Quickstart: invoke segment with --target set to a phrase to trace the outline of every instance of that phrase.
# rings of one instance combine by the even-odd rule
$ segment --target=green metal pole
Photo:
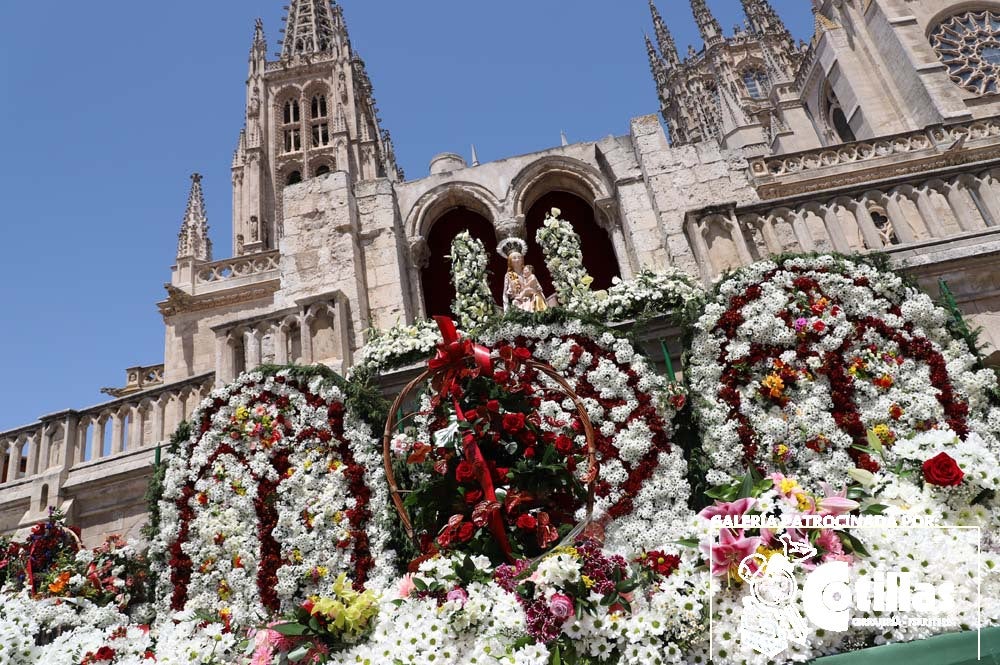
[[[660,338],[659,340],[662,352],[667,369],[668,375],[671,381],[672,382],[676,382],[676,377],[672,363],[672,361],[664,339]]]

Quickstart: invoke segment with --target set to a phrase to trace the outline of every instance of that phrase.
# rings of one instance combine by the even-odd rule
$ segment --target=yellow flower
[[[574,558],[579,558],[579,553],[576,547],[569,546],[561,546],[554,549],[548,556],[556,556],[562,554],[570,556]]]
[[[585,586],[589,589],[593,587],[594,585],[594,581],[589,577],[585,575],[582,575],[581,578]]]
[[[243,422],[248,418],[249,414],[248,410],[245,406],[241,406],[236,409],[235,414],[235,419],[239,422]]]
[[[804,511],[810,510],[814,507],[812,499],[809,496],[802,492],[798,492],[795,496],[799,510]]]
[[[797,481],[793,479],[789,478],[785,478],[780,481],[779,486],[779,490],[781,494],[787,495],[800,486]]]

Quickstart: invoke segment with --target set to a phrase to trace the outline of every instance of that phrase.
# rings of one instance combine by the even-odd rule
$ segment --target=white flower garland
[[[585,303],[595,297],[589,288],[593,280],[584,267],[580,239],[570,222],[560,219],[561,211],[554,207],[547,215],[536,235],[537,241],[542,248],[558,301],[563,306],[569,308],[580,305],[575,303]]]
[[[487,282],[489,260],[482,242],[474,238],[466,230],[455,237],[451,245],[452,279],[456,294],[453,309],[457,316],[459,325],[465,329],[473,329],[483,325],[497,314],[496,304]]]
[[[168,462],[161,508],[161,532],[151,546],[165,563],[153,568],[158,578],[159,616],[167,616],[169,609],[206,612],[243,627],[265,620],[271,614],[264,594],[273,592],[283,611],[289,609],[341,572],[348,572],[356,581],[363,572],[369,585],[379,589],[393,575],[394,553],[388,549],[388,492],[377,448],[367,425],[344,410],[342,392],[317,377],[304,387],[287,370],[276,375],[246,374],[232,385],[214,392],[193,416],[194,434]],[[260,523],[262,519],[274,519],[273,524]]]
[[[747,267],[725,280],[697,323],[687,374],[711,467],[709,481],[719,485],[743,474],[747,460],[764,469],[788,469],[813,490],[822,481],[845,483],[855,466],[874,471],[903,459],[922,462],[952,445],[956,438],[976,450],[953,449],[969,481],[963,489],[939,491],[972,493],[1000,487],[997,465],[1000,410],[990,406],[987,391],[997,385],[994,372],[973,370],[975,360],[962,340],[954,340],[945,326],[946,315],[926,294],[905,286],[900,277],[864,264],[828,257],[786,259],[780,266],[770,261]],[[872,429],[880,435],[882,459],[867,449],[866,433]]]
[[[397,325],[383,331],[374,329],[370,330],[367,342],[359,352],[354,366],[348,375],[348,379],[361,369],[377,373],[405,364],[407,361],[424,362],[435,353],[435,348],[442,340],[439,328],[433,320],[421,320],[411,326]]]

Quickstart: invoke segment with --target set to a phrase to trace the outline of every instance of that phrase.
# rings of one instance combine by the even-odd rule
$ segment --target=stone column
[[[946,195],[949,204],[958,221],[959,225],[963,231],[972,231],[982,229],[985,225],[981,217],[973,212],[975,205],[969,193],[961,181],[957,180],[948,184],[946,188]]]
[[[301,364],[308,365],[313,362],[313,356],[311,326],[312,316],[307,313],[302,313],[299,320],[300,330],[301,351],[302,355]]]
[[[805,219],[803,210],[798,209],[791,211],[791,224],[795,235],[803,252],[812,252],[816,250],[815,242],[812,236]]]
[[[130,406],[129,419],[130,429],[128,441],[128,450],[135,450],[143,446],[144,423],[143,413],[138,404]]]
[[[232,350],[230,346],[228,333],[224,332],[220,332],[216,334],[216,385],[221,386],[226,384],[233,380],[232,371],[233,358]]]
[[[698,265],[703,279],[706,283],[711,281],[715,274],[715,270],[711,258],[709,249],[703,233],[704,229],[703,221],[690,218],[688,222],[688,231],[694,246],[693,248]]]
[[[260,331],[256,326],[246,331],[243,336],[246,352],[246,370],[249,371],[255,369],[261,365],[262,351],[262,336]]]
[[[159,444],[165,440],[164,429],[165,422],[164,418],[165,414],[165,405],[162,397],[154,400],[151,405],[152,413],[152,430],[151,432],[152,444]]]
[[[21,448],[16,440],[9,445],[8,452],[8,467],[7,478],[8,482],[17,479],[20,470],[21,456]]]
[[[863,197],[859,200],[854,202],[853,210],[852,211],[861,230],[865,245],[870,249],[881,249],[884,245],[878,230],[867,207],[867,199]]]
[[[939,218],[931,200],[928,188],[923,187],[921,188],[914,188],[912,199],[915,203],[922,219],[932,236],[938,238],[944,238],[947,234]]]
[[[829,236],[834,250],[840,253],[850,253],[851,249],[850,245],[845,235],[841,221],[837,211],[838,206],[834,201],[819,208],[827,232]]]
[[[746,240],[739,222],[734,215],[730,215],[726,220],[730,229],[733,241],[736,246],[738,256],[742,265],[749,265],[754,262],[748,248]]]
[[[993,227],[1000,226],[1000,201],[994,184],[996,181],[990,173],[985,173],[977,179],[977,192],[990,218],[986,222],[988,226]]]
[[[276,324],[273,328],[274,351],[275,355],[275,363],[279,365],[285,365],[289,363],[288,352],[288,327],[286,322],[283,321]]]
[[[36,475],[42,471],[41,464],[41,460],[43,449],[43,442],[44,430],[41,429],[28,436],[29,451],[26,468],[28,475]]]
[[[67,414],[63,424],[64,436],[62,451],[62,459],[59,461],[64,469],[69,469],[80,460],[75,459],[77,455],[79,436],[79,416],[72,412]]]
[[[777,255],[782,253],[783,247],[775,232],[771,216],[758,216],[758,222],[760,226],[763,237],[769,253],[773,255]]]
[[[112,457],[122,452],[124,448],[124,425],[122,416],[120,410],[112,415],[112,444],[110,453]]]
[[[104,442],[106,431],[107,420],[98,415],[93,422],[93,430],[91,446],[91,461],[103,457]]]
[[[886,195],[885,200],[886,211],[893,229],[900,242],[904,244],[909,244],[915,242],[915,238],[913,230],[910,226],[905,213],[900,204],[899,198],[901,195],[896,189]]]

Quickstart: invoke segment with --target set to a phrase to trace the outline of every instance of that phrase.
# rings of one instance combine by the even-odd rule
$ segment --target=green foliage
[[[160,522],[160,502],[163,492],[163,484],[167,463],[161,453],[160,463],[154,464],[154,469],[144,497],[147,505],[148,519],[147,524],[143,526],[142,531],[143,536],[148,542],[152,542],[159,534]],[[183,420],[174,432],[166,449],[166,457],[175,455],[182,443],[190,438],[191,432],[191,423]]]
[[[985,358],[982,344],[980,339],[983,332],[982,327],[971,327],[965,318],[944,278],[939,280],[940,297],[937,304],[947,311],[948,315],[947,327],[953,336],[964,341],[976,359],[976,369],[986,369]],[[995,388],[989,392],[990,399],[995,405],[1000,405],[1000,388]],[[998,373],[1000,379],[1000,373],[995,368],[993,371]]]

